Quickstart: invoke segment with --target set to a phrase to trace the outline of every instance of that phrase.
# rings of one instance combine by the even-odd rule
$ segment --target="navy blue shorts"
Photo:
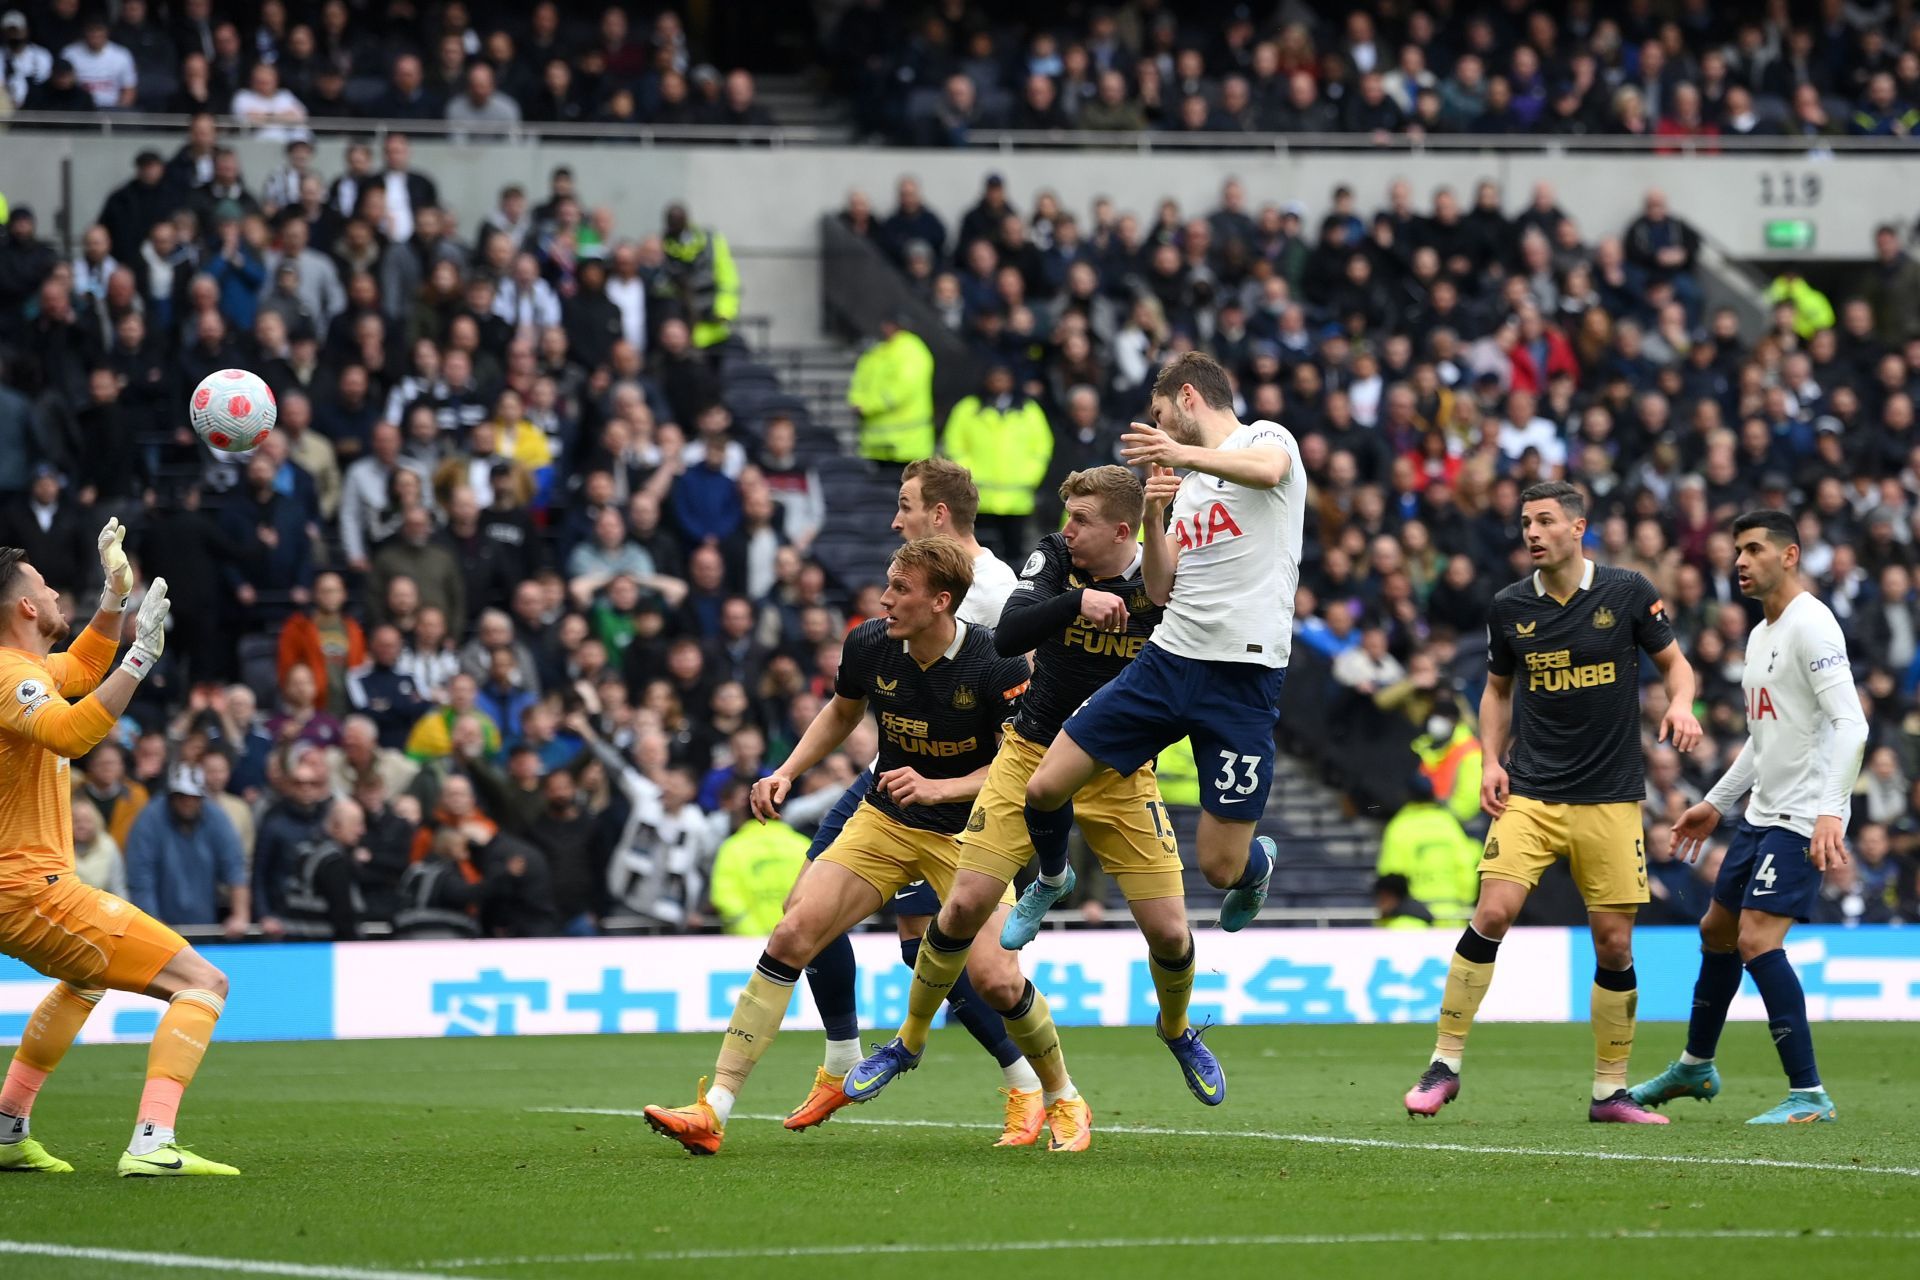
[[[1713,899],[1735,914],[1746,908],[1809,922],[1824,879],[1810,859],[1810,838],[1787,828],[1774,826],[1756,827],[1739,818],[1713,888]]]
[[[1278,704],[1286,669],[1239,662],[1197,660],[1174,655],[1149,643],[1119,676],[1098,691],[1066,721],[1063,730],[1094,759],[1121,774],[1131,774],[1183,737],[1190,737],[1202,787],[1201,800],[1204,810],[1229,821],[1252,821],[1262,816],[1271,788]]]
[[[873,770],[867,769],[853,782],[820,823],[807,852],[807,859],[812,862],[838,837],[848,820],[857,810],[874,782]],[[897,891],[891,903],[896,916],[936,916],[941,908],[937,894],[926,881],[917,881]]]

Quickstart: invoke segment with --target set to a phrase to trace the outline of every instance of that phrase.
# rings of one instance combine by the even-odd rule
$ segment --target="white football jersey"
[[[991,551],[983,548],[974,561],[974,581],[956,615],[961,622],[990,628],[996,627],[1006,601],[1017,585],[1018,579],[1011,569]]]
[[[1841,629],[1830,608],[1809,591],[1794,597],[1776,623],[1760,622],[1748,637],[1743,684],[1754,773],[1746,820],[1753,825],[1786,827],[1809,837],[1821,813],[1837,813],[1844,825],[1850,817],[1850,796],[1860,763],[1857,749],[1848,762],[1834,760],[1834,714],[1859,721],[1862,739],[1865,731]],[[1845,776],[1834,780],[1836,768]]]
[[[1172,596],[1150,642],[1168,652],[1191,659],[1252,663],[1272,668],[1285,668],[1290,656],[1295,593],[1298,585],[1308,484],[1296,440],[1287,428],[1265,420],[1239,426],[1219,447],[1222,452],[1258,447],[1282,447],[1292,459],[1286,479],[1272,490],[1254,489],[1194,471],[1183,479],[1174,503],[1169,533],[1179,550]]]

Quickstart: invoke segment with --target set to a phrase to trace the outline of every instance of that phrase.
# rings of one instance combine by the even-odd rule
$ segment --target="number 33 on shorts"
[[[1261,767],[1265,757],[1222,750],[1217,753],[1220,772],[1211,780],[1219,804],[1234,804],[1244,802],[1259,790],[1261,782]]]

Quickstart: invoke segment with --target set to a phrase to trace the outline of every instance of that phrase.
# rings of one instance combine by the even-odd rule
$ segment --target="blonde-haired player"
[[[0,1090],[0,1171],[65,1173],[73,1166],[50,1155],[30,1134],[30,1115],[36,1096],[77,1036],[106,988],[136,992],[169,1002],[153,1039],[134,1136],[117,1169],[121,1176],[235,1175],[238,1170],[200,1158],[174,1143],[174,1127],[182,1095],[196,1073],[224,1004],[228,980],[171,929],[113,895],[85,886],[74,875],[69,764],[105,739],[162,652],[168,606],[164,578],[153,581],[137,617],[134,642],[118,669],[109,675],[133,581],[118,520],[110,520],[97,541],[106,582],[97,613],[65,652],[52,651],[71,634],[55,592],[18,548],[0,548],[0,951],[59,981],[32,1015]]]

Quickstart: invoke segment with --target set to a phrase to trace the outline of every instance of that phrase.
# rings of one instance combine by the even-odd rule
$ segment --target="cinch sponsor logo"
[[[1811,661],[1809,667],[1810,673],[1817,673],[1833,667],[1847,665],[1847,658],[1842,654],[1831,654]]]

